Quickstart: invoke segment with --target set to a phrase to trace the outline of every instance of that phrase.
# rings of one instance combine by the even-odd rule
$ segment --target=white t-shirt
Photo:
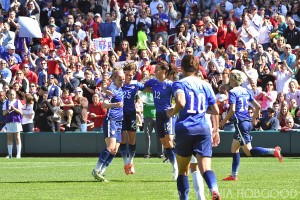
[[[33,123],[34,115],[35,113],[33,109],[33,104],[28,105],[24,104],[26,105],[23,105],[22,110],[22,124],[24,124]]]
[[[273,73],[276,77],[276,88],[277,92],[282,92],[287,93],[289,90],[288,83],[289,83],[291,79],[291,75],[289,71],[283,71],[285,72],[277,71]]]

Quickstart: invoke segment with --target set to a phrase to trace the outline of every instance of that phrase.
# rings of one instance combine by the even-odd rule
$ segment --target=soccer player
[[[145,82],[145,87],[149,87],[144,90],[148,92],[152,91],[154,99],[154,104],[156,108],[156,128],[157,132],[160,137],[162,145],[165,149],[167,155],[173,168],[173,180],[176,180],[178,175],[178,170],[175,153],[174,152],[174,132],[173,128],[175,117],[167,117],[166,110],[173,104],[171,103],[172,97],[172,81],[167,80],[168,72],[171,71],[169,65],[166,61],[161,61],[156,64],[155,70],[155,74],[156,78],[153,78]],[[152,90],[149,90],[151,86]]]
[[[243,82],[243,72],[235,70],[233,70],[230,75],[230,85],[233,89],[230,90],[229,95],[229,99],[230,109],[226,116],[220,123],[221,129],[227,121],[232,117],[236,130],[233,139],[231,147],[231,151],[233,159],[232,164],[232,174],[222,180],[227,181],[238,181],[237,175],[240,162],[240,155],[239,151],[241,147],[247,156],[255,156],[272,155],[276,156],[281,163],[283,161],[283,157],[281,155],[281,148],[278,146],[274,148],[252,147],[251,143],[252,139],[250,132],[252,128],[252,124],[259,114],[260,110],[260,106],[253,96],[248,92],[246,88],[240,87]],[[250,101],[255,108],[255,112],[252,118],[249,116],[248,109],[249,103]]]
[[[123,92],[122,88],[124,84],[125,78],[125,73],[121,70],[119,70],[114,73],[113,78],[114,83],[110,85],[108,89],[114,94],[109,99],[105,99],[103,103],[103,107],[108,109],[106,118],[104,121],[103,129],[105,140],[107,146],[100,154],[96,167],[92,172],[92,174],[96,180],[107,182],[103,175],[106,169],[112,161],[117,152],[121,142],[121,137],[123,114]]]
[[[120,145],[120,150],[124,163],[124,170],[126,174],[134,174],[135,171],[133,163],[133,159],[135,155],[136,147],[136,119],[135,98],[138,90],[144,90],[144,84],[140,83],[135,80],[132,80],[135,74],[136,70],[136,63],[131,63],[124,66],[123,70],[125,74],[125,83],[122,88],[124,96],[124,107],[123,109],[124,113],[124,117],[122,127],[122,141]],[[128,151],[126,143],[128,139]]]
[[[175,141],[176,145],[175,149],[179,172],[177,180],[177,186],[179,197],[179,199],[185,200],[188,199],[189,190],[188,171],[192,154],[195,153],[200,171],[209,188],[212,195],[213,199],[221,199],[218,189],[217,182],[214,172],[211,169],[212,145],[217,146],[220,141],[218,129],[218,118],[219,110],[216,102],[216,98],[210,85],[206,82],[196,77],[199,67],[197,60],[197,58],[191,55],[185,55],[182,60],[181,69],[184,78],[173,83],[172,87],[176,101],[175,107],[167,109],[167,116],[172,116],[178,113],[180,114],[176,122],[175,130],[176,136]],[[214,128],[213,131],[213,135],[211,135],[209,124],[205,115],[206,113],[216,115],[213,119]]]

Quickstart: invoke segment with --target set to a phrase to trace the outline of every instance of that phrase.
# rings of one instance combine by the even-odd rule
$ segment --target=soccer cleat
[[[129,175],[130,173],[130,167],[131,169],[130,164],[126,164],[125,166],[124,164],[124,171],[126,175]]]
[[[135,172],[134,164],[129,164],[129,174],[134,174]]]
[[[145,155],[144,156],[145,159],[149,159],[150,157],[151,156],[147,154]]]
[[[8,155],[4,158],[8,159],[12,158],[12,155]]]
[[[165,158],[163,161],[163,163],[168,163],[169,162],[169,158]]]
[[[221,196],[220,196],[219,192],[215,191],[213,191],[212,194],[212,200],[221,200]]]
[[[21,158],[21,155],[16,155],[16,158],[19,159]]]
[[[110,182],[106,179],[105,179],[103,175],[101,175],[99,171],[96,171],[95,168],[92,172],[92,174],[96,181],[97,180],[101,182]]]
[[[238,178],[236,177],[231,176],[233,175],[229,175],[229,176],[221,180],[226,181],[238,181]]]
[[[278,146],[275,147],[274,156],[278,158],[279,162],[282,163],[283,162],[283,158],[281,154],[281,148]]]

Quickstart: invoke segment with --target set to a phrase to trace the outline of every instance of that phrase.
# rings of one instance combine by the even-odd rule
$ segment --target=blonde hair
[[[244,81],[242,74],[243,73],[236,70],[232,70],[232,72],[230,74],[230,80],[233,80],[237,85],[238,86],[242,85],[242,84]]]

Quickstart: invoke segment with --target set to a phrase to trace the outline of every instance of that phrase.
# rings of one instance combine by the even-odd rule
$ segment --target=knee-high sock
[[[120,146],[120,152],[123,159],[124,165],[127,165],[128,164],[127,151],[127,147],[126,143],[124,144],[121,143]]]
[[[112,161],[115,156],[116,155],[110,154],[103,165],[102,166],[100,170],[100,174],[104,174],[105,171]]]
[[[18,145],[16,145],[17,151],[17,155],[20,156],[21,154],[21,149],[22,145],[20,144]]]
[[[132,145],[129,144],[129,153],[128,164],[132,164],[133,163],[133,159],[135,155],[136,149],[136,144]]]
[[[10,155],[11,157],[12,153],[13,145],[7,145],[8,151],[8,155]]]
[[[209,170],[207,170],[207,171],[203,173],[203,177],[206,182],[211,193],[214,191],[217,191],[218,193],[218,189],[216,177],[213,171]]]
[[[250,152],[252,156],[257,156],[257,157],[265,155],[273,155],[275,150],[273,149],[275,148],[267,148],[259,147],[255,147],[251,149]]]
[[[232,176],[235,177],[237,176],[240,162],[240,153],[232,153],[232,159],[233,157],[232,164]]]
[[[179,199],[182,200],[188,200],[189,188],[188,176],[183,175],[179,175],[177,179],[177,188],[179,196]]]
[[[196,199],[199,200],[205,200],[204,189],[204,184],[203,179],[201,175],[200,171],[194,171],[193,173],[192,171],[193,185],[196,195]]]
[[[95,170],[100,171],[100,170],[106,161],[109,156],[111,155],[110,151],[106,148],[100,153],[97,164],[95,168]]]
[[[165,148],[167,154],[171,164],[172,164],[174,170],[178,168],[177,166],[176,157],[174,152],[174,148]]]

